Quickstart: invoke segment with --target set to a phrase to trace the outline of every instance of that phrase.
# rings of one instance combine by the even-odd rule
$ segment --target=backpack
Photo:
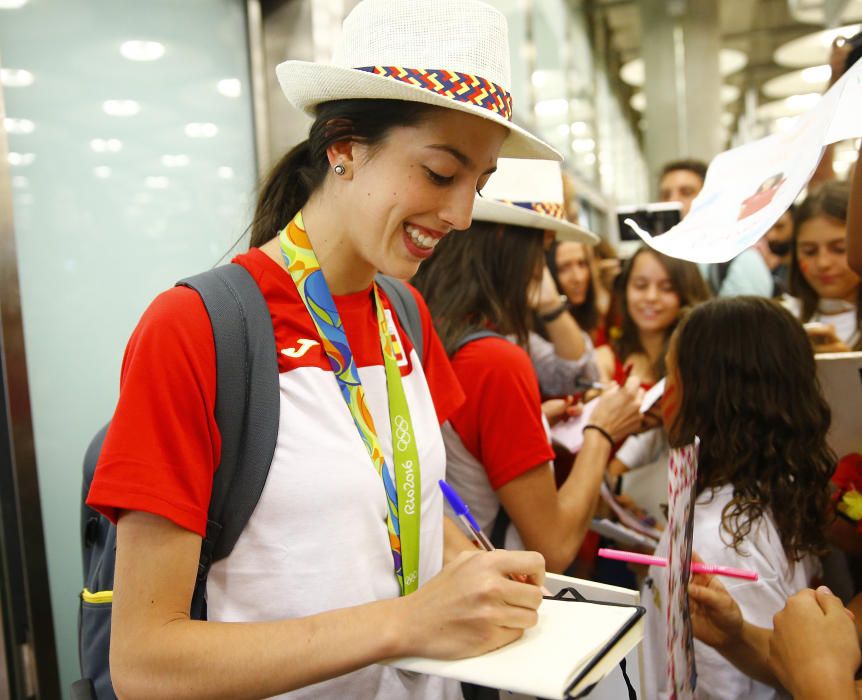
[[[210,565],[229,555],[252,513],[263,490],[275,449],[279,422],[279,389],[277,355],[269,310],[259,288],[244,267],[230,263],[176,283],[194,289],[203,300],[213,328],[216,359],[216,393],[215,416],[222,439],[221,459],[214,478],[205,537],[202,542],[198,571],[190,612],[192,619],[206,620],[205,588]],[[84,583],[79,610],[79,655],[82,678],[71,687],[73,700],[115,700],[110,678],[109,655],[112,591],[116,553],[116,529],[109,520],[85,505],[108,426],[107,424],[92,438],[84,457],[81,524]],[[418,304],[406,285],[393,278],[378,274],[376,278],[422,362],[423,336]]]
[[[506,533],[511,521],[506,511],[501,504],[496,515],[489,538],[490,541],[495,548],[504,548]],[[505,336],[489,329],[475,329],[464,334],[457,340],[452,350],[451,357],[466,345],[474,341],[485,338],[494,337],[506,340]],[[465,700],[472,700],[468,698],[465,692]]]

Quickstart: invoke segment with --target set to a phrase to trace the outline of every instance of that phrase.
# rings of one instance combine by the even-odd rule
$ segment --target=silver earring
[[[346,170],[343,164],[339,163],[334,166],[333,170],[336,175],[341,176],[346,172]]]

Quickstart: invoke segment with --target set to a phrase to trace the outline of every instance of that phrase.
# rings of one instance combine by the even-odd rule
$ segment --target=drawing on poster
[[[765,207],[771,202],[779,188],[786,180],[781,172],[770,177],[763,181],[756,192],[749,197],[743,200],[738,219],[742,219],[751,216]]]

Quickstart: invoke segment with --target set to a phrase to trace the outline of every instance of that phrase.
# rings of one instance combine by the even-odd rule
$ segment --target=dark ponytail
[[[433,111],[441,108],[422,103],[394,100],[357,99],[326,102],[318,106],[316,118],[310,129],[309,138],[291,149],[272,169],[260,187],[254,218],[251,225],[250,247],[259,247],[271,239],[291,220],[323,182],[329,169],[326,151],[331,145],[340,141],[349,140],[372,146],[379,144],[392,128],[416,125]]]

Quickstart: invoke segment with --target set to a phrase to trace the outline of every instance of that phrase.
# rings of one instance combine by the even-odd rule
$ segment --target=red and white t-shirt
[[[234,260],[249,271],[264,294],[271,314],[278,354],[281,401],[277,444],[268,479],[255,510],[230,556],[212,566],[207,585],[208,618],[220,621],[259,621],[294,618],[398,596],[386,523],[387,508],[383,486],[355,426],[310,317],[287,271],[255,248]],[[114,521],[120,510],[142,510],[160,515],[193,532],[204,535],[213,475],[219,461],[220,439],[214,416],[216,370],[211,325],[202,302],[195,291],[180,287],[162,293],[145,312],[127,347],[122,369],[120,396],[87,502]],[[420,586],[442,567],[442,497],[436,481],[444,476],[445,452],[439,425],[463,402],[463,395],[420,295],[413,290],[419,304],[424,340],[422,365],[400,323],[396,327],[408,361],[400,368],[419,453],[421,479]],[[385,373],[371,288],[362,292],[335,297],[388,465],[392,469],[392,446]],[[293,698],[423,698],[460,697],[457,686],[437,678],[405,674],[385,666],[374,666],[282,696]]]
[[[538,382],[528,354],[520,347],[504,338],[488,337],[468,343],[452,356],[452,365],[466,396],[465,402],[453,415],[443,431],[447,454],[447,480],[469,506],[479,525],[489,536],[500,505],[496,490],[522,474],[554,459],[542,411]],[[514,527],[510,526],[506,539],[506,548],[523,550],[523,544]]]

